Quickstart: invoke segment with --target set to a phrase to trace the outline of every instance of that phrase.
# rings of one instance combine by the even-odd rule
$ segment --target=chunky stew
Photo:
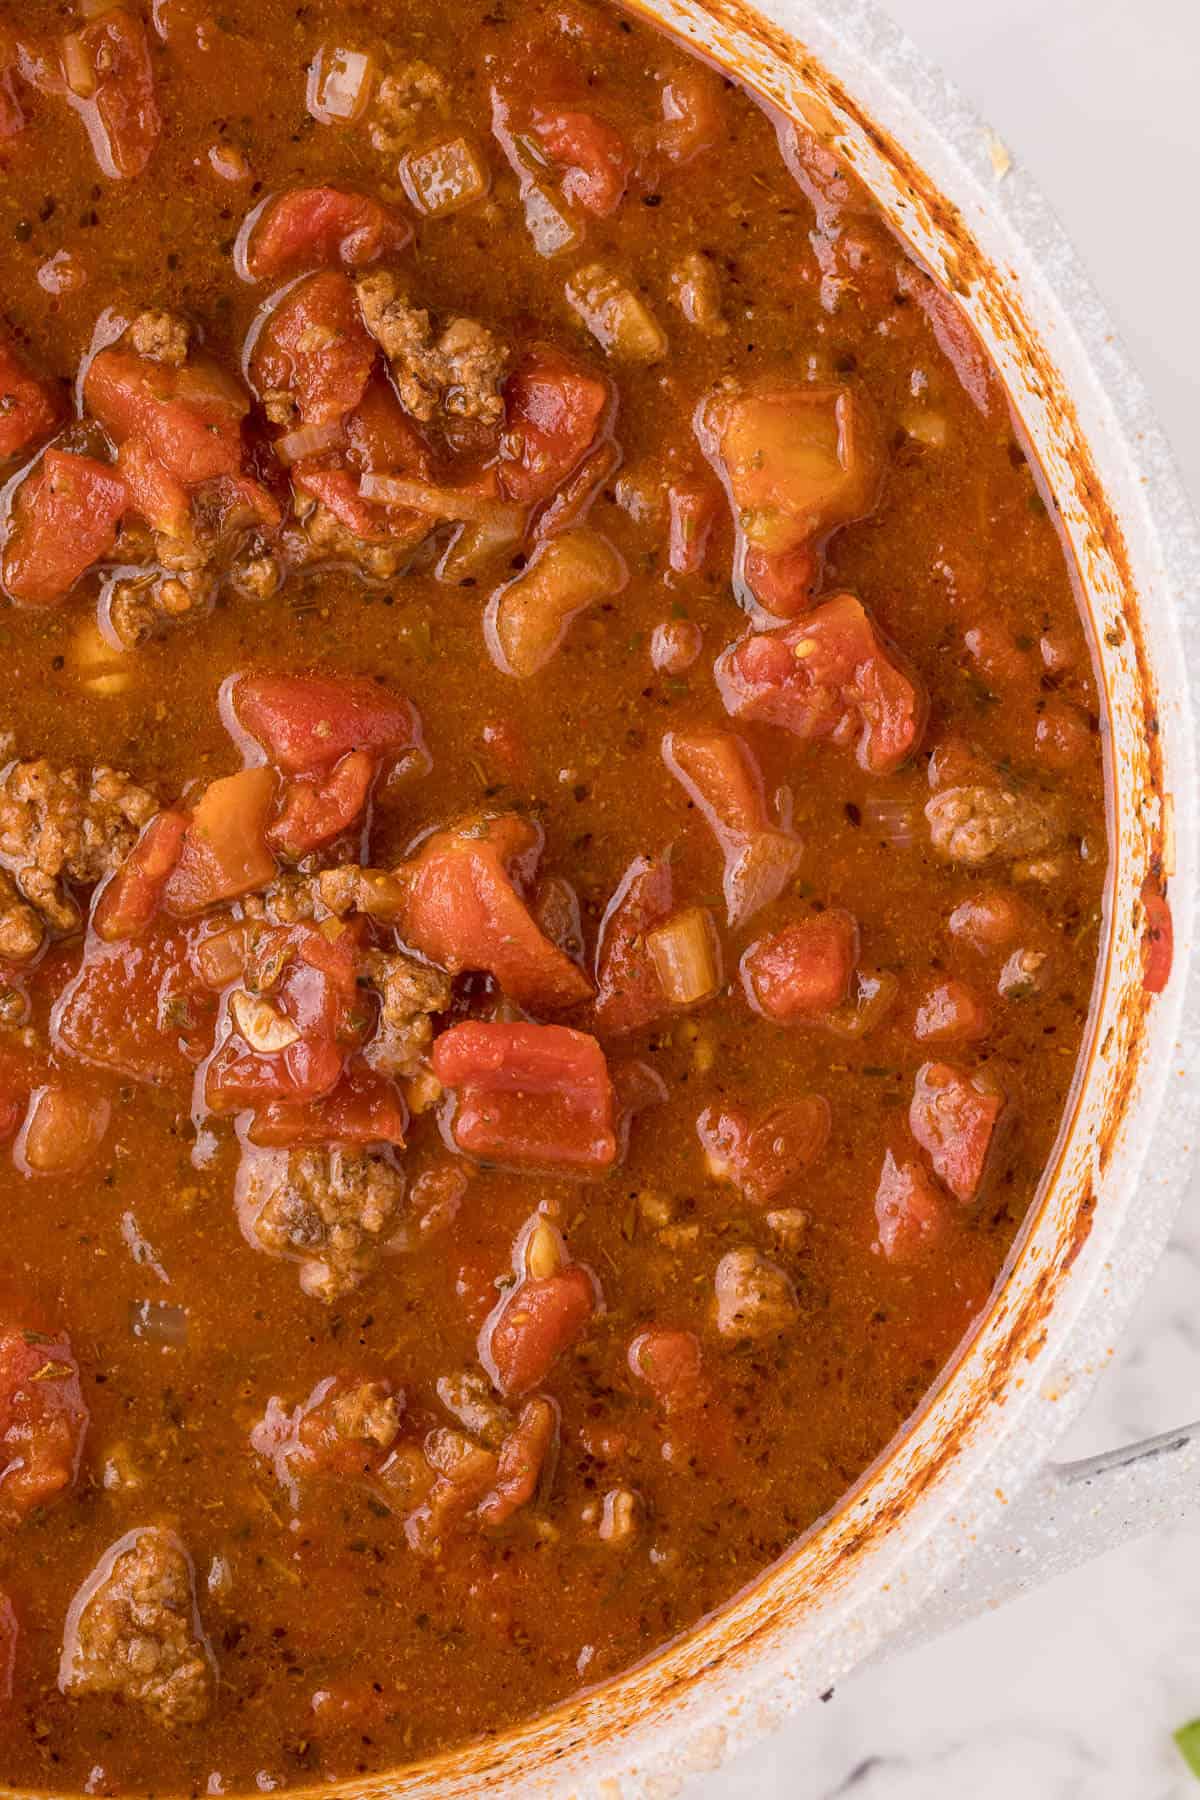
[[[0,1781],[23,1791],[226,1794],[390,1768],[506,1727],[642,1659],[725,1602],[835,1505],[911,1414],[984,1307],[1051,1155],[1077,1065],[1101,940],[1106,852],[1101,703],[1056,510],[993,370],[949,296],[910,258],[832,149],[636,18],[590,1],[30,0],[0,6],[0,476],[3,488],[0,860]],[[1166,913],[1153,895],[1146,980],[1164,977]]]

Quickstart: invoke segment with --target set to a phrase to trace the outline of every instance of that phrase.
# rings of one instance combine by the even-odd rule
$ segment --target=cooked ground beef
[[[481,323],[465,318],[453,318],[436,337],[428,311],[410,304],[393,275],[383,270],[360,278],[357,287],[363,320],[388,357],[402,403],[415,418],[428,423],[441,414],[496,425],[503,415],[503,401],[498,390],[507,364],[507,351]]]
[[[1061,840],[1063,833],[1061,809],[1055,801],[1032,794],[981,785],[948,787],[935,795],[925,806],[934,851],[951,861],[976,866],[998,857],[1028,857]]]
[[[725,1337],[753,1339],[772,1336],[789,1328],[798,1318],[798,1306],[792,1282],[784,1270],[751,1247],[742,1247],[728,1252],[720,1261],[715,1276],[715,1320],[718,1331]]]
[[[384,155],[396,155],[411,145],[431,114],[438,116],[445,113],[447,106],[447,85],[443,77],[426,62],[414,61],[382,76],[377,85],[370,115],[370,136],[373,147]]]
[[[68,881],[91,885],[112,871],[126,856],[141,829],[159,808],[155,797],[122,772],[99,764],[88,776],[73,767],[60,768],[43,758],[12,764],[0,778],[0,862],[14,876],[21,893],[54,928],[67,932],[77,925],[80,911],[63,884]]]
[[[71,1696],[112,1695],[145,1708],[168,1725],[194,1724],[204,1719],[211,1709],[215,1680],[212,1657],[198,1617],[190,1558],[176,1534],[163,1526],[133,1530],[111,1547],[76,1597],[67,1626],[59,1676],[61,1689]]]
[[[329,1304],[356,1288],[378,1263],[404,1194],[403,1177],[385,1158],[348,1150],[298,1149],[263,1157],[255,1154],[243,1166],[241,1201],[255,1241],[271,1255],[301,1260],[300,1279],[304,1292]]]
[[[143,357],[172,367],[181,367],[186,360],[191,336],[190,327],[183,318],[165,311],[147,310],[135,318],[127,331],[126,340],[130,348]]]
[[[400,953],[373,951],[366,958],[364,971],[381,996],[380,1024],[366,1054],[374,1067],[384,1074],[412,1076],[417,1073],[432,1041],[432,1016],[449,1008],[452,990],[450,979],[443,972]]]

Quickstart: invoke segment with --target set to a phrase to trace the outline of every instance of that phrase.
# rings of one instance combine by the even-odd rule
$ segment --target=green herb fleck
[[[1195,1718],[1174,1732],[1174,1740],[1191,1773],[1200,1779],[1200,1718]]]

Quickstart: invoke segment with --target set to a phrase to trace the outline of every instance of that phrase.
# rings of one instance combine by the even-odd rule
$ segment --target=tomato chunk
[[[877,632],[857,599],[845,593],[824,602],[802,621],[782,630],[747,636],[724,651],[716,664],[717,681],[727,710],[735,717],[759,720],[783,727],[804,741],[828,740],[841,745],[855,744],[859,764],[874,775],[893,772],[917,749],[928,713],[924,691]]]
[[[744,954],[740,968],[747,997],[754,1009],[778,1023],[789,1024],[818,1018],[845,1002],[859,951],[859,932],[855,919],[842,909],[830,909],[756,941]]]
[[[501,444],[500,484],[506,496],[529,505],[547,499],[577,467],[597,438],[609,401],[608,384],[577,366],[554,347],[537,345],[524,355],[504,386],[506,428]]]
[[[575,963],[539,929],[513,880],[530,881],[543,844],[540,829],[516,815],[504,815],[436,834],[422,844],[416,857],[400,871],[407,885],[399,929],[408,943],[452,974],[471,969],[489,972],[508,996],[530,1009],[565,1007],[590,997],[591,984]]]
[[[886,1153],[875,1197],[875,1208],[879,1245],[886,1259],[899,1263],[913,1260],[942,1238],[946,1229],[945,1201],[932,1179],[917,1162],[897,1157],[890,1148]]]
[[[96,562],[109,556],[115,547],[118,526],[128,504],[126,486],[113,469],[89,457],[50,448],[17,490],[12,509],[12,523],[3,563],[3,582],[13,600],[29,605],[50,606],[62,600],[85,572]]]
[[[165,884],[178,862],[190,816],[178,811],[162,811],[149,821],[127,858],[98,891],[93,906],[91,922],[96,935],[107,942],[133,936],[146,929],[157,912]]]
[[[175,865],[168,873],[162,888],[163,905],[174,917],[193,917],[218,902],[233,899],[267,885],[276,872],[276,861],[266,843],[267,824],[275,799],[277,780],[273,771],[260,765],[211,782],[200,797],[181,840]]]
[[[629,866],[609,904],[601,924],[596,953],[596,998],[593,1018],[597,1030],[614,1036],[648,1025],[668,1011],[658,972],[646,941],[646,932],[669,917],[673,904],[673,879],[669,860],[638,858]]]
[[[300,776],[286,782],[279,811],[267,832],[267,842],[274,851],[294,861],[340,837],[363,815],[377,767],[374,757],[367,751],[353,751],[343,758],[327,776]]]
[[[761,772],[749,746],[732,732],[698,732],[670,732],[663,738],[663,761],[704,817],[725,859],[723,886],[729,926],[737,927],[778,896],[799,867],[804,847],[791,832],[772,826],[767,811]]]
[[[251,363],[253,380],[273,419],[277,416],[275,396],[293,404],[300,424],[319,425],[345,419],[361,402],[375,365],[377,346],[363,325],[353,284],[344,274],[330,270],[317,273],[291,289],[268,316],[255,343]]]
[[[250,1442],[255,1451],[273,1464],[281,1484],[294,1490],[298,1476],[313,1474],[364,1476],[374,1474],[396,1440],[405,1398],[388,1377],[367,1378],[341,1373],[319,1381],[304,1401],[290,1412],[272,1395],[262,1419],[251,1429]]]
[[[738,560],[734,580],[744,596],[788,617],[807,606],[810,568],[792,563],[793,579],[787,579],[785,560],[824,538],[832,529],[866,515],[874,505],[883,466],[876,434],[861,397],[847,387],[761,386],[743,391],[720,389],[702,407],[698,432],[702,448],[727,485],[738,531]],[[801,582],[793,577],[797,568],[805,571]]]
[[[410,701],[367,678],[264,673],[239,676],[231,690],[231,707],[236,724],[265,751],[268,759],[289,776],[327,772],[354,751],[368,751],[381,758],[420,746],[420,721]]]
[[[129,438],[141,439],[164,469],[186,488],[225,475],[237,475],[243,456],[242,423],[249,410],[249,398],[236,380],[209,356],[193,356],[180,367],[155,361],[119,344],[100,351],[91,362],[84,380],[84,404],[119,446]]]
[[[117,470],[125,483],[130,509],[140,515],[153,529],[177,536],[186,529],[190,511],[188,490],[158,458],[147,442],[138,437],[129,437],[121,444],[116,461]]]
[[[0,1518],[11,1526],[26,1517],[34,1508],[47,1505],[62,1497],[76,1479],[89,1417],[81,1388],[79,1367],[66,1334],[9,1327],[0,1332]]]
[[[188,935],[165,920],[155,919],[136,936],[106,943],[94,934],[88,938],[81,967],[65,989],[54,1014],[54,1039],[84,1061],[145,1081],[164,1084],[186,1081],[209,1047],[216,1003],[190,969]]]
[[[631,1374],[646,1385],[658,1407],[669,1422],[673,1433],[661,1445],[667,1461],[685,1463],[697,1455],[718,1463],[727,1463],[736,1455],[732,1420],[728,1411],[715,1394],[697,1337],[688,1330],[654,1325],[638,1333],[628,1346],[627,1361]]]
[[[831,1115],[828,1103],[821,1095],[804,1094],[771,1109],[754,1122],[740,1107],[709,1107],[697,1118],[697,1131],[712,1178],[734,1184],[747,1200],[767,1207],[798,1182],[821,1155],[830,1136]]]
[[[988,1010],[970,985],[955,978],[947,978],[929,985],[918,1004],[913,1025],[913,1035],[918,1044],[945,1045],[973,1042],[987,1035],[990,1021]]]
[[[927,1152],[936,1175],[964,1206],[975,1199],[984,1180],[996,1130],[1005,1106],[1004,1095],[949,1064],[926,1063],[918,1070],[909,1115],[909,1127],[919,1146]]]
[[[121,7],[105,13],[79,31],[77,41],[91,72],[94,90],[85,98],[70,96],[87,129],[98,165],[110,179],[131,179],[144,171],[161,136],[162,121],[156,100],[153,73],[143,20]]]
[[[564,168],[561,186],[565,199],[601,217],[614,213],[624,195],[632,168],[632,160],[618,132],[604,121],[587,112],[541,108],[535,108],[531,117],[532,131],[551,160]]]
[[[361,267],[401,251],[412,239],[412,229],[405,220],[373,197],[327,185],[289,190],[268,201],[260,210],[245,245],[244,262],[247,274],[256,281],[309,267],[339,263],[347,268]]]
[[[14,456],[54,430],[62,411],[60,397],[52,384],[31,374],[10,342],[0,334],[0,461]]]
[[[250,1142],[263,1146],[361,1144],[381,1143],[404,1146],[408,1119],[407,1110],[395,1083],[356,1058],[352,1060],[345,1074],[329,1095],[314,1101],[271,1100],[256,1110],[249,1129]]]
[[[468,1021],[453,1027],[436,1039],[431,1056],[435,1073],[444,1086],[458,1092],[451,1133],[460,1149],[481,1159],[522,1166],[598,1172],[612,1165],[617,1154],[612,1086],[602,1050],[592,1036],[560,1026]]]
[[[507,1295],[483,1329],[480,1342],[480,1357],[502,1394],[518,1397],[543,1384],[555,1360],[578,1339],[590,1321],[596,1306],[595,1282],[587,1270],[577,1263],[544,1278],[526,1277]]]
[[[358,998],[355,935],[348,927],[332,938],[317,927],[302,925],[268,928],[257,935],[253,947],[254,967],[245,987],[234,990],[228,1002],[225,1035],[208,1067],[205,1085],[206,1102],[213,1112],[224,1113],[262,1106],[273,1100],[312,1102],[331,1094],[342,1078],[348,1057],[359,1045],[371,1020]]]

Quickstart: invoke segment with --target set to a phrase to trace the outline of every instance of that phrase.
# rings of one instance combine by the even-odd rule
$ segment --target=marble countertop
[[[687,1786],[688,1800],[1171,1800],[1200,1800],[1200,1788],[1172,1745],[1172,1730],[1200,1712],[1200,1513],[1196,1527],[1132,1544],[932,1643],[860,1674],[740,1760]],[[881,0],[885,7],[957,82],[1017,160],[1029,167],[1067,225],[1151,390],[1194,499],[1200,504],[1200,356],[1195,327],[1200,254],[1193,197],[1200,188],[1200,5],[1197,0],[960,0]],[[1100,1451],[1200,1416],[1200,1208],[1193,1199],[1105,1377],[1062,1449],[1069,1456]]]

